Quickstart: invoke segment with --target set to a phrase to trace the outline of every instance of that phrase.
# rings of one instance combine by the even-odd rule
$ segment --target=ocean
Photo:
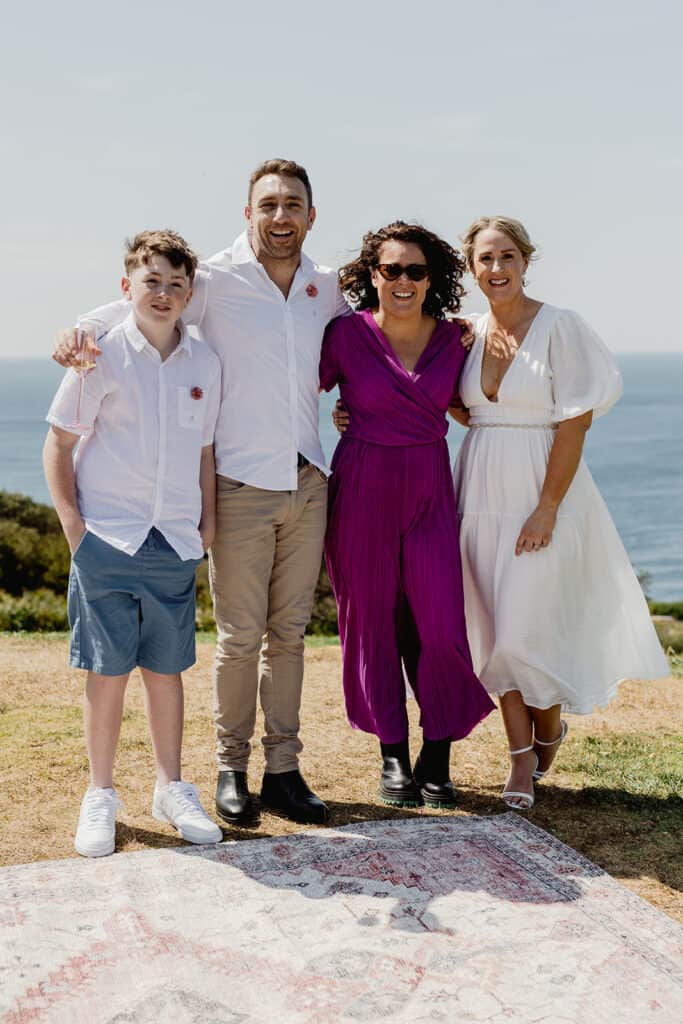
[[[635,569],[640,574],[648,574],[647,593],[657,601],[683,600],[683,354],[630,354],[617,357],[624,376],[625,395],[608,415],[596,421],[586,437],[585,457],[612,514]],[[0,489],[19,492],[45,503],[50,501],[42,474],[41,450],[46,430],[44,416],[63,371],[49,360],[44,360],[0,360]],[[338,439],[329,415],[337,395],[322,395],[320,420],[322,444],[329,458]],[[448,441],[453,456],[465,433],[455,424],[451,424]]]

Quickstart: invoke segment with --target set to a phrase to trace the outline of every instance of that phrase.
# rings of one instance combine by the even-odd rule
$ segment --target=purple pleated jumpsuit
[[[399,743],[409,735],[402,661],[419,705],[424,738],[431,740],[464,738],[495,707],[473,671],[466,633],[455,499],[446,440],[446,411],[457,392],[458,379],[466,354],[460,343],[460,327],[440,321],[412,373],[405,369],[369,311],[335,319],[326,331],[321,354],[320,383],[326,391],[339,383],[341,396],[350,414],[350,424],[339,442],[332,461],[325,556],[338,607],[343,659],[343,680],[347,714],[352,726],[377,735],[383,743]]]

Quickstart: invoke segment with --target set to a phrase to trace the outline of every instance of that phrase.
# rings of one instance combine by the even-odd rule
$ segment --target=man
[[[265,770],[261,791],[261,803],[299,822],[323,824],[330,817],[326,805],[309,789],[298,768],[300,703],[303,674],[303,636],[309,619],[321,560],[326,511],[326,468],[318,434],[318,364],[323,333],[328,321],[347,310],[333,271],[316,265],[302,252],[303,241],[316,220],[308,172],[293,161],[276,159],[263,162],[251,175],[246,213],[247,227],[231,247],[200,266],[184,321],[198,326],[222,363],[222,399],[216,431],[217,497],[217,531],[210,557],[210,576],[218,634],[214,674],[218,767],[216,810],[221,819],[234,825],[248,821],[255,813],[246,775],[259,693],[265,717]],[[108,330],[126,316],[125,304],[115,303],[87,315]],[[73,333],[63,332],[58,361],[67,361]]]

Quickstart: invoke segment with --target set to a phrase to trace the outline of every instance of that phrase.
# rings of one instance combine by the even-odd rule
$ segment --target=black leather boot
[[[256,807],[248,789],[246,772],[229,770],[219,770],[215,798],[216,813],[222,820],[231,824],[242,824],[252,820],[256,817]]]
[[[308,786],[298,769],[287,772],[274,774],[266,772],[263,777],[261,793],[261,804],[271,809],[278,811],[295,822],[324,825],[329,819],[329,808]]]
[[[415,764],[413,774],[425,806],[446,809],[455,807],[457,803],[457,795],[449,776],[449,763],[451,740],[447,739],[435,741],[424,739],[422,749]]]
[[[401,743],[395,744],[380,743],[383,763],[378,794],[380,800],[386,804],[403,807],[413,807],[420,806],[422,802],[419,790],[414,780],[410,765],[410,759],[408,739]]]

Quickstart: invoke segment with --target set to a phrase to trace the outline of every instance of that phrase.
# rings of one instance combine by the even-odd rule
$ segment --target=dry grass
[[[678,727],[683,681],[672,678],[652,684],[628,682],[608,711],[570,722],[570,734],[551,777],[538,787],[537,803],[529,816],[531,820],[584,854],[655,906],[683,923],[683,864],[680,857],[682,820],[683,758]],[[0,798],[0,863],[8,864],[75,856],[72,843],[79,804],[88,777],[81,727],[82,673],[65,668],[67,644],[65,637],[0,636],[0,744],[3,780]],[[308,779],[331,806],[333,824],[439,813],[393,809],[377,803],[378,753],[374,737],[348,729],[341,703],[339,647],[313,644],[308,648],[303,712],[304,770]],[[117,850],[177,845],[176,833],[154,821],[149,811],[155,773],[143,713],[139,679],[131,679],[117,763],[117,787],[127,809],[117,833]],[[495,814],[504,810],[497,797],[505,776],[505,749],[499,717],[494,714],[455,751],[453,775],[461,794],[460,814]],[[186,674],[185,776],[198,784],[206,807],[211,808],[214,782],[210,671],[212,644],[200,643],[198,664]],[[292,833],[303,828],[266,812],[254,829],[226,829],[226,839],[244,839]],[[256,742],[250,773],[252,788],[258,788],[263,767],[262,750]],[[414,743],[418,744],[415,703],[411,702]]]

